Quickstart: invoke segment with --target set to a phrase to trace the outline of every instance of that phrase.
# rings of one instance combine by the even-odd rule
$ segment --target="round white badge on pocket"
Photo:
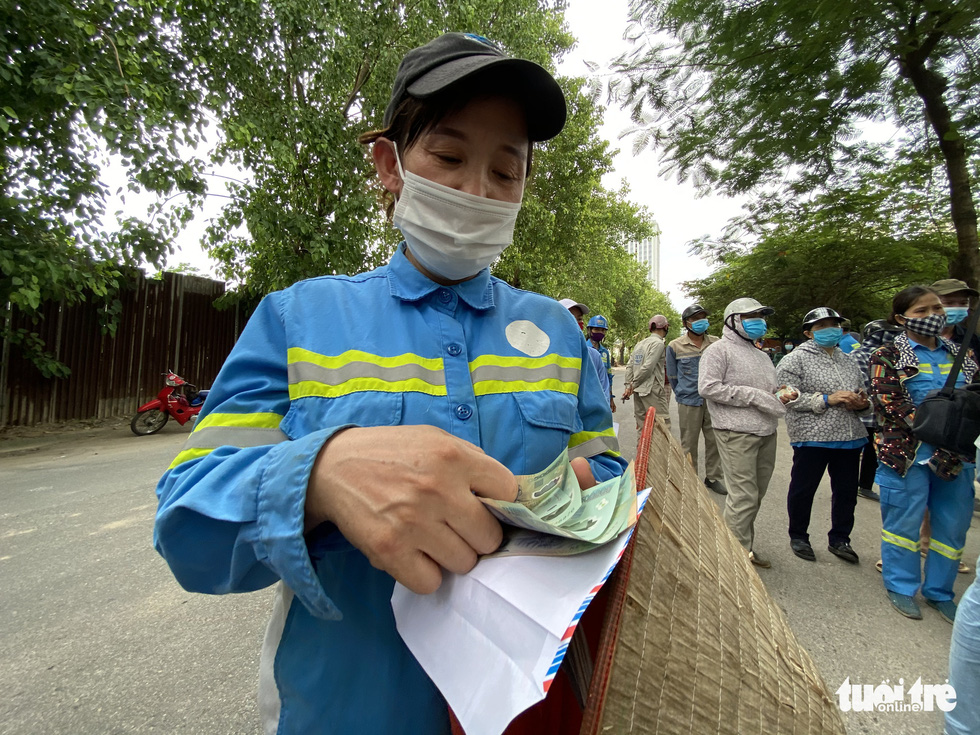
[[[533,357],[544,355],[550,345],[550,338],[545,332],[532,322],[527,320],[517,320],[507,325],[505,332],[508,343],[517,350]]]

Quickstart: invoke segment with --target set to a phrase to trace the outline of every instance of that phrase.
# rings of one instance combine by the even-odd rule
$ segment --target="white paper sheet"
[[[483,559],[466,575],[445,574],[440,590],[430,595],[417,595],[397,583],[391,600],[399,634],[451,706],[467,735],[500,735],[515,716],[545,697],[579,619],[622,555],[635,526],[606,545],[578,556],[556,557],[525,556]],[[650,491],[640,492],[638,507],[641,511]]]

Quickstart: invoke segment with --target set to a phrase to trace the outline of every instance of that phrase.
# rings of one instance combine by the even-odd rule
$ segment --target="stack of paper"
[[[650,491],[641,492],[628,529],[606,544],[574,556],[514,556],[482,559],[466,576],[445,573],[441,589],[430,595],[418,595],[397,584],[391,601],[398,629],[406,644],[447,700],[468,735],[499,735],[519,713],[544,698],[557,672],[579,619],[622,555],[632,533],[632,527]]]

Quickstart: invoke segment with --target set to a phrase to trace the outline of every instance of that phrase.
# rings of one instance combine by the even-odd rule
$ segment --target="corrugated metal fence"
[[[72,370],[67,379],[45,379],[34,366],[10,349],[0,388],[0,426],[23,426],[48,422],[135,414],[137,406],[155,396],[163,385],[162,373],[169,368],[201,388],[209,387],[245,324],[245,316],[238,306],[219,311],[212,304],[225,291],[223,283],[188,275],[164,273],[162,280],[141,279],[119,295],[123,310],[115,337],[101,333],[96,304],[84,303],[69,308],[56,302],[45,304],[42,311],[43,319],[37,330],[52,353]],[[31,326],[20,322],[15,311],[12,327]]]

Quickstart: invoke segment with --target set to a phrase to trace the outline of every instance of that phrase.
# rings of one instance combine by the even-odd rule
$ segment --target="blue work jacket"
[[[584,368],[589,350],[571,314],[553,299],[513,288],[483,270],[475,279],[444,287],[426,278],[407,259],[401,245],[388,265],[360,275],[314,278],[264,298],[217,377],[193,433],[158,485],[159,504],[153,541],[182,586],[191,591],[224,593],[256,590],[280,582],[260,664],[260,710],[267,733],[448,733],[448,716],[444,700],[398,636],[389,602],[395,580],[378,570],[329,523],[304,537],[304,505],[311,468],[322,446],[339,429],[354,426],[433,425],[477,445],[516,474],[539,472],[568,446],[571,456],[587,456],[598,481],[622,474],[626,464],[619,455],[608,401],[593,370]]]

